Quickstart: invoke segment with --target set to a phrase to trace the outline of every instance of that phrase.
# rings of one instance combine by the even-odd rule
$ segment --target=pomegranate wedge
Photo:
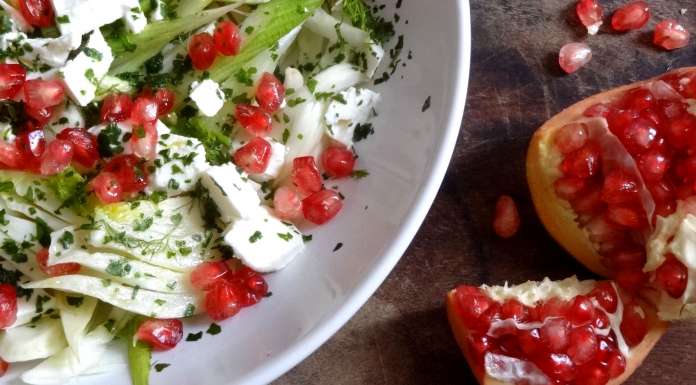
[[[658,308],[660,319],[668,320],[696,317],[696,264],[691,256],[696,248],[696,114],[696,68],[685,68],[645,81],[622,87],[590,97],[561,112],[546,123],[535,134],[528,152],[527,166],[528,180],[536,208],[546,228],[568,251],[594,272],[613,279],[624,288],[649,297]]]
[[[518,286],[476,287],[462,285],[448,293],[447,304],[448,316],[456,339],[479,382],[488,385],[515,384],[539,385],[552,384],[587,385],[620,384],[636,369],[664,332],[665,324],[657,319],[651,306],[632,297],[612,282],[580,281],[573,277],[556,283],[547,279],[541,282],[528,282]]]

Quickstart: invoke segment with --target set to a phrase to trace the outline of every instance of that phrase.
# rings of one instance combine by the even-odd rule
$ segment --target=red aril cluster
[[[201,263],[191,274],[190,281],[192,286],[197,289],[205,291],[205,310],[210,317],[215,320],[223,320],[231,317],[238,313],[241,308],[251,306],[257,303],[268,294],[268,286],[263,276],[247,267],[242,267],[231,270],[225,262],[217,261]]]
[[[107,162],[100,173],[90,182],[90,187],[97,197],[103,203],[113,203],[143,191],[148,186],[148,172],[145,162],[136,155],[129,154],[116,156]]]
[[[241,35],[237,26],[232,21],[222,21],[217,26],[213,35],[206,32],[197,33],[191,37],[188,47],[188,53],[194,68],[201,71],[209,69],[216,60],[217,55],[231,56],[237,54],[241,45]]]
[[[101,109],[101,118],[102,122],[121,122],[130,118],[131,113],[133,106],[133,101],[129,95],[125,94],[120,94],[111,94],[104,99]]]
[[[140,324],[136,332],[135,338],[147,344],[155,351],[164,351],[173,349],[181,340],[183,336],[183,325],[181,321],[177,319],[148,319]]]
[[[236,121],[252,136],[265,136],[270,132],[272,124],[272,119],[271,115],[279,110],[285,99],[285,89],[282,83],[272,74],[266,72],[261,77],[257,86],[255,98],[258,106],[242,103],[236,105],[235,114]]]
[[[19,4],[22,15],[27,22],[34,27],[43,28],[52,27],[55,23],[55,17],[53,7],[50,0],[20,0]]]
[[[291,178],[293,186],[286,186],[279,196],[274,201],[276,213],[282,218],[290,219],[300,217],[300,212],[304,218],[312,223],[319,225],[327,223],[337,215],[343,207],[342,197],[338,192],[324,188],[321,174],[315,160],[312,156],[294,158]]]
[[[236,104],[235,115],[236,120],[251,136],[266,136],[271,130],[272,119],[270,114],[259,107],[247,104]]]
[[[66,275],[75,274],[79,272],[81,267],[78,263],[65,263],[50,265],[49,267],[48,262],[49,254],[48,249],[44,248],[37,252],[36,257],[37,262],[41,271],[47,275],[52,277]]]
[[[266,72],[262,76],[257,87],[256,94],[256,100],[261,109],[267,112],[272,113],[279,110],[285,98],[285,89],[283,85],[273,74]]]
[[[73,160],[80,165],[91,169],[99,159],[99,153],[97,143],[97,138],[86,130],[81,128],[67,128],[57,134],[57,138],[71,143],[73,150]]]
[[[456,303],[455,308],[464,326],[469,332],[467,349],[472,360],[479,370],[485,370],[484,363],[488,354],[511,357],[526,365],[531,363],[539,369],[555,384],[587,384],[602,385],[623,374],[626,368],[626,359],[621,352],[617,340],[617,332],[622,334],[631,348],[642,342],[647,332],[647,321],[639,315],[633,303],[624,310],[625,318],[621,325],[610,326],[608,317],[616,313],[620,299],[616,290],[609,282],[599,282],[591,292],[565,300],[558,298],[549,298],[527,306],[514,298],[497,301],[491,298],[481,289],[469,286],[459,286],[455,292]],[[524,378],[519,378],[520,383],[524,383]]]
[[[16,289],[12,284],[4,283],[0,285],[0,329],[5,329],[11,326],[16,322],[17,314],[17,296]]]

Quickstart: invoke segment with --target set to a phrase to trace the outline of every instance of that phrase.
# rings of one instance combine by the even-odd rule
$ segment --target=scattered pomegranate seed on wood
[[[596,0],[580,0],[576,6],[576,12],[578,17],[582,24],[586,27],[589,34],[592,35],[596,34],[603,22],[604,13],[602,7],[598,4]]]
[[[655,28],[653,41],[655,45],[659,46],[667,50],[673,50],[682,48],[688,44],[690,37],[690,33],[680,24],[676,20],[668,19],[659,23]]]
[[[651,15],[648,4],[643,1],[635,1],[620,8],[613,14],[611,22],[613,29],[617,31],[627,31],[642,28],[649,20]]]
[[[568,43],[562,47],[559,53],[559,65],[566,73],[570,74],[575,72],[588,63],[592,58],[592,52],[589,46],[584,43]]]
[[[509,196],[503,195],[497,201],[493,226],[495,232],[499,237],[507,239],[515,235],[519,229],[520,225],[520,217],[514,200]]]

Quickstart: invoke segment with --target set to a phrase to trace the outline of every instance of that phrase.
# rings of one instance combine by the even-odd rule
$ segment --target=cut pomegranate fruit
[[[582,24],[586,27],[589,34],[593,35],[597,33],[603,22],[604,11],[603,10],[596,0],[579,0],[576,6],[576,13]]]
[[[283,85],[273,74],[267,72],[262,75],[256,91],[256,100],[261,108],[265,111],[271,113],[276,112],[281,106],[285,97],[285,89]]]
[[[611,23],[614,30],[619,31],[625,31],[639,29],[646,25],[650,18],[650,10],[648,4],[643,1],[634,1],[616,10],[612,17]]]
[[[15,286],[5,283],[0,284],[0,329],[4,329],[10,327],[16,322],[17,316],[17,294]]]
[[[658,309],[661,319],[669,320],[695,317],[696,288],[687,284],[696,270],[689,256],[693,242],[689,237],[696,225],[696,160],[691,143],[696,144],[696,118],[688,110],[688,99],[696,95],[690,85],[696,78],[696,68],[686,68],[652,79],[593,96],[565,110],[550,120],[537,131],[530,146],[527,160],[528,178],[533,200],[543,223],[556,239],[573,255],[594,272],[613,279],[621,286],[651,300]],[[608,113],[587,119],[587,110],[596,110],[596,105],[602,105]],[[587,136],[578,128],[582,123],[587,127]]]
[[[685,47],[689,43],[690,34],[680,23],[674,20],[668,19],[659,23],[655,28],[653,40],[654,44],[668,50],[673,50]]]
[[[27,73],[26,69],[21,64],[10,64],[2,63],[0,66],[0,100],[6,100],[14,98],[22,88],[25,82]]]
[[[124,121],[130,118],[133,106],[133,102],[130,96],[126,94],[111,94],[104,99],[101,109],[101,118],[102,122],[119,122]]]
[[[177,319],[148,319],[139,326],[135,336],[138,340],[146,343],[155,351],[164,351],[173,349],[180,342],[183,337],[183,325],[181,321]]]
[[[48,262],[49,254],[48,249],[44,248],[37,252],[36,257],[37,262],[41,271],[47,275],[52,277],[66,275],[75,274],[79,273],[81,268],[80,264],[76,263],[65,263],[50,265],[49,267]]]
[[[529,282],[516,286],[495,287],[483,286],[479,288],[461,285],[450,292],[447,299],[448,316],[456,339],[480,384],[549,384],[568,385],[587,384],[600,385],[621,383],[641,362],[664,332],[666,324],[657,320],[653,308],[648,305],[635,302],[625,305],[630,297],[611,282],[579,281],[575,277],[560,281]],[[593,298],[598,295],[615,310],[610,311]],[[600,319],[599,326],[594,325],[593,319]],[[615,314],[619,309],[624,309],[621,315]]]
[[[236,55],[239,51],[241,43],[241,35],[238,26],[233,22],[225,20],[218,23],[213,36],[215,49],[217,53],[226,56]]]
[[[188,47],[188,53],[194,68],[201,71],[209,69],[215,61],[216,55],[216,45],[213,36],[207,33],[198,33],[191,37]]]
[[[592,52],[590,47],[584,43],[568,43],[562,47],[559,53],[559,65],[568,75],[575,72],[590,62],[592,58]]]
[[[516,234],[520,226],[520,218],[515,201],[509,196],[505,195],[498,198],[496,205],[493,226],[495,233],[502,238],[510,238]]]
[[[261,174],[267,170],[272,154],[272,145],[266,140],[259,137],[255,137],[246,144],[235,152],[233,156],[234,163],[246,172],[250,174]]]

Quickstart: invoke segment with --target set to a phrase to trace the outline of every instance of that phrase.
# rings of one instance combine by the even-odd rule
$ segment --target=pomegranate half
[[[527,160],[527,175],[534,203],[542,221],[552,236],[583,264],[596,273],[614,280],[625,289],[646,296],[658,309],[658,317],[663,320],[694,318],[696,312],[696,68],[682,68],[653,79],[617,88],[588,98],[566,109],[546,122],[535,134],[529,148]]]
[[[448,316],[456,340],[480,384],[493,385],[510,384],[544,385],[548,384],[587,385],[620,384],[637,368],[664,332],[666,325],[657,319],[652,306],[620,289],[616,284],[608,281],[579,281],[574,277],[561,281],[528,282],[517,286],[460,286],[449,293],[447,299]]]

